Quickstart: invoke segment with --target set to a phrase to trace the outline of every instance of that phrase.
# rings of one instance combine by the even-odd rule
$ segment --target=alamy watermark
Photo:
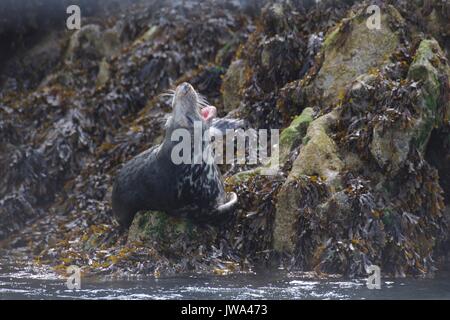
[[[373,29],[380,30],[381,28],[381,10],[379,6],[377,5],[371,5],[367,7],[366,12],[366,13],[372,15],[367,19],[366,24],[367,28],[371,30],[375,30]]]
[[[81,268],[75,265],[72,265],[67,268],[66,272],[68,276],[66,281],[66,285],[69,290],[80,290],[81,288]]]
[[[379,266],[375,265],[372,265],[367,268],[367,272],[369,275],[366,284],[368,289],[381,289],[381,270]]]
[[[79,6],[77,5],[71,5],[67,7],[66,12],[66,13],[71,15],[66,19],[66,26],[68,30],[79,30],[81,27],[81,10]]]
[[[175,129],[172,133],[171,138],[171,142],[177,142],[173,148],[171,154],[171,159],[174,164],[198,164],[205,163],[249,165],[262,165],[264,170],[263,174],[270,175],[278,171],[279,167],[279,129],[249,129],[245,130],[241,129],[227,129],[224,135],[213,130],[203,130],[203,125],[202,121],[195,121],[193,135],[188,129],[182,128]]]

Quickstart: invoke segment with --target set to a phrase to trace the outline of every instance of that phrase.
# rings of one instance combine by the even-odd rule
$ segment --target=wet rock
[[[299,248],[297,245],[300,236],[308,232],[308,230],[298,228],[302,215],[309,216],[312,209],[328,194],[327,187],[319,177],[310,177],[303,175],[289,178],[284,183],[277,194],[276,199],[277,199],[276,208],[273,231],[273,249],[280,254],[299,255]]]
[[[59,32],[52,31],[37,41],[26,51],[17,53],[16,56],[3,62],[0,74],[0,82],[2,85],[2,91],[17,90],[18,88],[25,89],[35,89],[49,73],[57,68],[61,60],[63,44],[64,42]]]
[[[407,128],[390,127],[388,130],[380,123],[375,125],[373,131],[373,138],[370,147],[371,153],[378,162],[380,166],[385,168],[392,174],[396,174],[407,158],[410,149],[414,147],[423,153],[428,142],[433,128],[441,125],[445,119],[446,109],[448,102],[439,103],[442,89],[448,86],[449,73],[449,67],[444,61],[444,55],[438,44],[435,40],[423,40],[420,44],[408,73],[408,78],[421,84],[418,90],[416,99],[413,103],[416,111],[414,116],[413,123]]]
[[[377,79],[376,75],[370,74],[364,74],[357,77],[353,83],[349,91],[349,105],[352,109],[352,111],[357,112],[363,112],[369,109],[369,105],[371,104],[370,93]]]
[[[329,137],[330,127],[337,121],[337,113],[333,111],[328,114],[322,116],[311,122],[303,139],[303,144],[300,148],[298,156],[294,161],[291,170],[285,183],[278,194],[277,209],[275,218],[274,241],[274,247],[276,251],[294,253],[297,231],[296,226],[298,221],[299,193],[303,190],[299,190],[298,183],[293,183],[299,179],[309,179],[309,176],[313,176],[315,181],[322,180],[321,184],[329,186],[332,191],[341,188],[340,175],[344,165],[338,154],[337,148],[335,142]]]
[[[295,160],[288,178],[298,177],[302,175],[318,176],[324,179],[326,183],[334,188],[340,188],[339,174],[343,167],[343,163],[339,156],[336,144],[329,135],[331,128],[336,122],[338,115],[337,111],[334,111],[322,116],[311,122],[303,139],[303,145],[299,152],[298,156]]]
[[[342,97],[345,92],[347,85],[353,81],[357,76],[366,73],[373,68],[379,68],[388,61],[390,56],[398,46],[400,41],[398,32],[389,26],[390,19],[400,19],[401,17],[394,7],[388,5],[384,10],[381,16],[381,30],[369,29],[366,24],[366,18],[361,9],[356,15],[345,19],[332,31],[325,38],[322,51],[324,56],[324,60],[322,65],[309,90],[311,90],[309,95],[322,97],[324,104],[334,103]]]
[[[373,139],[370,148],[371,153],[381,167],[386,168],[386,170],[394,175],[397,173],[401,166],[407,158],[410,147],[410,142],[413,136],[412,132],[406,132],[402,130],[390,129],[392,130],[384,130],[382,125],[376,125],[373,130]]]
[[[275,34],[280,33],[287,29],[289,21],[288,15],[285,10],[288,10],[287,6],[283,3],[274,3],[263,8],[261,15],[265,32],[272,35]]]
[[[302,113],[298,116],[294,118],[289,127],[285,128],[281,133],[280,138],[280,149],[279,162],[281,167],[287,161],[289,154],[293,149],[301,144],[302,140],[306,134],[308,126],[313,120],[313,108],[305,108]]]
[[[450,68],[443,52],[436,40],[432,39],[428,40],[423,40],[420,44],[408,73],[408,78],[416,81],[420,81],[423,85],[421,95],[421,112],[424,114],[422,127],[426,127],[420,133],[417,139],[417,145],[422,151],[428,140],[430,132],[429,130],[430,124],[438,126],[448,120],[450,102],[447,98],[448,92],[450,73]],[[445,100],[440,99],[442,95]]]
[[[231,63],[223,79],[221,90],[223,99],[224,111],[228,112],[239,107],[242,97],[241,89],[244,84],[244,72],[246,67],[243,60],[236,60]]]
[[[102,59],[101,63],[100,61],[99,70],[97,75],[96,86],[99,87],[100,87],[106,84],[110,77],[110,66],[106,59]]]
[[[450,26],[450,4],[446,1],[440,0],[438,1],[428,1],[423,4],[424,6],[420,13],[426,24],[426,28],[431,34],[434,38],[439,39],[445,49],[449,50]],[[448,51],[447,56],[448,58]]]
[[[195,238],[198,234],[200,232],[198,226],[197,226],[188,220],[184,219],[171,217],[162,212],[146,211],[148,212],[141,212],[136,215],[128,232],[128,242],[138,241],[153,245],[154,246],[170,246],[171,243],[178,242],[180,238]]]
[[[34,202],[32,199],[30,204],[30,197],[22,192],[10,194],[0,199],[0,240],[2,240],[9,236],[13,233],[22,230],[29,220],[37,218],[42,212],[39,210],[35,209]]]
[[[102,31],[100,25],[90,24],[84,26],[72,35],[66,54],[65,53],[67,61],[71,61],[85,57],[89,57],[95,60],[105,57],[109,57],[118,52],[118,50],[121,44],[120,40],[120,36],[117,31],[113,29],[109,29]]]

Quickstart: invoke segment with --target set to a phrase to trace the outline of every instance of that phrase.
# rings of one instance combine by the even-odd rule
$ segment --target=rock
[[[328,193],[328,187],[322,182],[320,178],[314,177],[309,177],[304,175],[299,177],[292,177],[285,182],[280,189],[276,197],[276,209],[273,232],[273,249],[279,253],[298,254],[299,252],[297,245],[299,241],[300,235],[308,232],[299,228],[299,221],[303,216],[308,216],[310,212],[310,208],[315,208],[325,197]]]
[[[293,164],[292,169],[287,180],[304,175],[314,176],[318,176],[324,179],[328,185],[337,188],[340,186],[339,177],[339,173],[343,167],[343,162],[338,156],[336,144],[329,135],[330,127],[337,121],[338,113],[336,110],[322,116],[311,122],[303,139],[303,145],[298,155]]]
[[[337,119],[337,112],[333,111],[318,118],[310,123],[308,128],[298,155],[294,162],[291,170],[285,183],[278,194],[275,219],[274,236],[274,249],[279,252],[294,253],[297,235],[298,209],[302,205],[299,201],[302,190],[298,188],[297,180],[301,179],[308,179],[308,176],[314,176],[314,179],[321,179],[325,181],[325,185],[329,186],[332,191],[341,188],[340,183],[340,173],[345,165],[338,156],[336,144],[328,135],[330,127]]]
[[[276,252],[286,252],[293,253],[295,250],[297,239],[296,240],[297,233],[296,222],[298,221],[299,197],[300,192],[295,184],[291,181],[284,184],[280,190],[278,196],[278,202],[276,208],[275,224],[273,234],[273,247]]]
[[[231,63],[223,79],[221,90],[223,99],[224,111],[228,112],[234,109],[238,108],[242,98],[240,90],[243,85],[245,80],[244,78],[245,62],[242,60],[236,60]]]
[[[235,186],[241,183],[243,183],[247,181],[253,177],[260,174],[260,167],[253,169],[239,172],[233,175],[226,178],[226,183],[229,185]]]
[[[415,147],[423,154],[429,140],[433,128],[440,126],[444,121],[444,116],[448,107],[449,101],[440,102],[441,91],[447,86],[450,73],[449,68],[444,62],[444,55],[438,44],[435,40],[423,40],[417,50],[414,60],[409,69],[408,76],[410,80],[417,81],[420,85],[419,93],[415,103],[416,115],[411,126],[407,128],[391,127],[386,129],[380,124],[375,125],[373,131],[373,138],[370,147],[371,153],[381,167],[385,168],[391,175],[395,175],[406,160],[411,147]]]
[[[305,108],[301,114],[294,118],[289,127],[283,129],[280,135],[280,142],[278,159],[271,158],[267,163],[259,167],[249,170],[239,172],[227,178],[227,181],[232,184],[240,183],[247,180],[255,175],[267,175],[278,174],[279,167],[282,168],[288,159],[291,152],[292,151],[301,144],[302,140],[306,134],[307,129],[309,125],[313,120],[313,108]],[[275,167],[278,162],[278,168],[275,168]]]
[[[219,65],[223,67],[227,67],[230,66],[235,56],[235,54],[239,47],[240,43],[240,39],[238,38],[234,38],[228,42],[219,50],[218,51],[216,56],[214,60],[216,65]]]
[[[170,246],[170,244],[178,241],[182,238],[196,238],[199,233],[199,228],[186,219],[172,217],[163,212],[151,211],[137,213],[130,227],[128,235],[128,242],[141,242],[159,247]]]
[[[23,78],[22,84],[24,88],[31,89],[36,88],[44,80],[46,75],[57,68],[60,62],[60,58],[63,53],[62,47],[63,43],[58,32],[53,31],[44,36],[27,50],[19,53],[10,60],[2,61],[0,68],[2,71],[0,74],[0,83],[2,87],[2,90],[8,90],[8,83],[13,83],[17,85],[17,80]],[[11,85],[13,91],[18,89]]]
[[[20,232],[24,227],[28,221],[34,218],[37,218],[41,212],[33,207],[33,203],[30,203],[29,199],[22,193],[11,193],[0,199],[0,240],[4,239],[8,236],[15,232]]]
[[[410,142],[412,138],[412,132],[400,129],[394,129],[384,130],[381,125],[377,124],[373,130],[373,136],[370,148],[371,153],[381,167],[384,168],[393,175],[398,172],[401,166],[407,158],[410,148]]]
[[[378,79],[374,74],[364,74],[357,77],[353,83],[349,91],[349,104],[353,111],[358,112],[364,112],[368,110],[371,103],[370,98],[370,90],[373,89],[374,82]]]
[[[450,3],[447,1],[435,1],[430,5],[434,6],[430,14],[425,17],[427,31],[435,38],[439,40],[447,51],[450,47],[448,40],[450,36]]]
[[[99,59],[103,57],[109,57],[117,53],[121,44],[118,32],[112,28],[102,31],[98,25],[90,24],[83,27],[72,35],[66,54],[66,61],[72,61],[83,56],[88,56],[95,59]]]
[[[440,96],[448,90],[450,74],[450,67],[445,60],[445,55],[436,40],[431,39],[429,40],[423,40],[420,44],[408,73],[408,78],[423,83],[420,108],[423,114],[421,127],[417,136],[416,134],[416,145],[422,151],[427,142],[433,126],[438,126],[449,120],[444,117],[450,115],[450,101],[444,97],[440,102]]]
[[[106,84],[110,77],[110,66],[104,57],[100,63],[99,68],[98,74],[97,75],[96,86],[99,87],[100,87]]]
[[[313,82],[309,88],[311,96],[321,95],[325,104],[335,103],[345,92],[346,85],[350,83],[358,76],[366,73],[373,68],[378,68],[385,64],[393,53],[399,44],[399,36],[396,31],[391,29],[389,22],[390,19],[399,19],[400,15],[395,8],[391,6],[387,6],[381,17],[381,29],[369,29],[366,25],[366,18],[361,11],[356,15],[344,20],[325,38],[322,50],[324,56],[324,60],[321,68]]]
[[[261,12],[261,18],[263,22],[264,31],[269,34],[274,35],[272,34],[282,33],[284,30],[289,29],[289,22],[285,10],[288,9],[285,3],[273,3],[275,4],[270,4],[264,7]]]
[[[307,129],[309,125],[313,120],[313,108],[305,108],[302,113],[298,116],[291,122],[290,126],[286,128],[281,132],[280,139],[280,154],[279,161],[281,167],[287,160],[290,152],[301,143],[302,140],[306,133]]]

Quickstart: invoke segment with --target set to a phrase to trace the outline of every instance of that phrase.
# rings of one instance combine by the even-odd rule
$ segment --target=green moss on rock
[[[445,56],[437,41],[433,39],[426,39],[421,42],[417,50],[413,61],[408,72],[408,78],[412,80],[420,82],[422,85],[419,100],[420,117],[415,128],[413,143],[419,150],[424,151],[432,130],[436,126],[440,126],[445,120],[446,108],[448,108],[449,101],[443,103],[448,105],[440,105],[439,101],[443,86],[448,86],[448,83],[443,83],[440,79],[444,79],[448,82],[450,75],[450,68],[444,61]]]
[[[337,187],[339,186],[339,173],[343,167],[343,161],[338,157],[337,147],[334,141],[328,134],[330,126],[337,121],[337,111],[335,110],[327,114],[318,118],[310,123],[305,137],[307,142],[302,148],[298,156],[294,162],[288,179],[305,175],[311,176],[316,175],[321,177],[327,180],[327,184]]]
[[[321,96],[325,103],[336,103],[345,90],[346,86],[350,83],[358,76],[367,72],[373,68],[379,68],[388,61],[390,56],[394,53],[400,42],[398,33],[389,27],[389,20],[398,13],[392,6],[382,16],[381,23],[383,27],[379,30],[372,30],[366,27],[366,19],[360,19],[364,15],[363,11],[351,15],[346,19],[342,20],[339,26],[334,29],[325,39],[322,51],[324,57],[324,61],[319,72],[314,80],[307,90],[311,97]]]
[[[128,237],[128,242],[132,242],[139,241],[147,243],[157,243],[160,245],[166,245],[176,241],[181,237],[195,238],[198,234],[198,227],[190,221],[186,219],[172,217],[163,212],[155,211],[146,211],[137,213],[130,227]]]
[[[280,139],[280,162],[281,164],[285,162],[289,154],[302,140],[306,133],[306,131],[309,125],[313,120],[313,108],[305,108],[302,113],[298,116],[291,122],[290,126],[285,129],[281,132]]]

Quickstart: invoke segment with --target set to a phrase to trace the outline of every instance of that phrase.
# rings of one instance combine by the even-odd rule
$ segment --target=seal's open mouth
[[[205,106],[200,110],[200,114],[205,122],[212,119],[216,117],[217,111],[215,107],[213,106]]]

